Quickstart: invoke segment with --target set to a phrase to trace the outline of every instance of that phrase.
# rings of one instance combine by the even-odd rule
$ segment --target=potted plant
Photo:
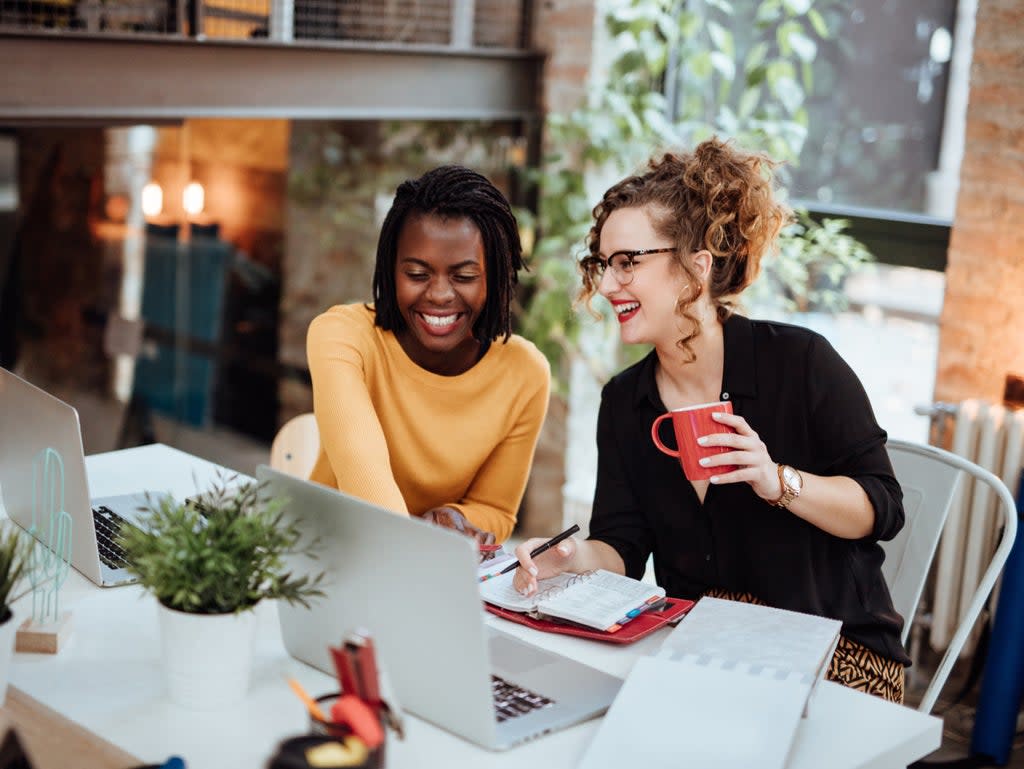
[[[300,553],[314,558],[315,541],[300,544],[301,536],[295,524],[284,521],[285,500],[268,497],[261,483],[219,477],[209,489],[183,504],[167,496],[151,503],[143,514],[140,527],[125,527],[119,540],[141,585],[158,600],[163,663],[169,695],[174,702],[190,707],[206,709],[221,708],[243,699],[248,687],[255,627],[254,607],[265,599],[281,599],[308,607],[310,599],[323,595],[320,585],[323,575],[295,577],[286,570],[286,557]]]
[[[25,535],[8,521],[0,530],[0,706],[4,703],[7,690],[10,662],[13,651],[18,623],[12,605],[32,588],[26,588],[22,593],[14,593],[31,568],[31,558],[34,541],[31,537]]]

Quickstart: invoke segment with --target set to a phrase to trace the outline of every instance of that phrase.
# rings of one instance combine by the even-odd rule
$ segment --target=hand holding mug
[[[771,457],[764,443],[743,417],[728,412],[713,413],[712,419],[718,426],[717,432],[709,432],[696,440],[700,449],[710,449],[714,451],[696,460],[710,481],[716,484],[747,482],[758,496],[767,501],[774,501],[780,496],[781,491],[776,462]]]
[[[730,432],[734,429],[727,423],[717,422],[713,417],[719,413],[732,415],[732,402],[709,403],[673,410],[659,416],[652,425],[651,434],[656,447],[664,453],[678,458],[685,476],[691,481],[708,480],[714,475],[721,475],[737,469],[728,463],[717,463],[710,467],[702,460],[730,451],[727,444],[700,442],[705,438],[717,433]],[[671,419],[678,449],[671,449],[661,441],[659,429],[666,419]]]

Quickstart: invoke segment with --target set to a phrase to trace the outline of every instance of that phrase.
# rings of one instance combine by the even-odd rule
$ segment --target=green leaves
[[[795,56],[800,60],[805,62],[813,60],[817,52],[817,44],[804,33],[803,27],[800,22],[794,19],[779,25],[776,31],[776,36],[780,52],[785,57]]]
[[[584,354],[575,341],[580,318],[568,305],[581,283],[575,266],[591,223],[591,210],[601,193],[593,180],[614,181],[637,167],[649,154],[670,146],[691,146],[713,135],[735,138],[742,147],[762,151],[786,163],[797,163],[807,135],[807,98],[814,83],[811,65],[818,53],[818,42],[832,37],[827,18],[835,19],[834,0],[608,0],[603,4],[608,35],[608,79],[589,94],[585,106],[568,114],[551,114],[546,122],[546,144],[560,153],[547,159],[534,180],[540,191],[540,207],[533,229],[533,273],[524,280],[524,306],[520,329],[549,356],[557,388],[566,389],[569,360]],[[772,285],[798,303],[842,301],[835,288],[843,276],[869,258],[862,246],[838,228],[816,224],[804,217],[781,237],[779,255],[765,264]],[[606,369],[608,363],[586,360],[592,370]]]
[[[233,478],[221,478],[208,490],[199,495],[196,504],[180,504],[166,496],[150,507],[143,516],[146,528],[124,527],[119,542],[129,555],[130,569],[159,601],[170,608],[191,613],[209,614],[239,612],[251,608],[262,599],[281,599],[309,607],[309,599],[324,595],[320,587],[323,575],[296,578],[284,570],[286,556],[299,553],[315,559],[315,543],[301,543],[301,534],[294,523],[284,521],[284,500],[267,498],[264,486],[251,481],[232,486]]]
[[[10,610],[8,606],[20,597],[11,595],[30,567],[35,541],[29,535],[25,534],[12,523],[6,522],[0,530],[0,623],[6,621]]]
[[[850,222],[842,219],[824,219],[820,223],[812,219],[806,211],[799,210],[779,241],[780,252],[766,263],[767,281],[758,281],[754,288],[762,294],[769,289],[781,296],[783,309],[804,311],[813,308],[836,311],[844,308],[846,301],[844,294],[838,288],[845,276],[872,260],[871,254],[862,244],[846,232]]]

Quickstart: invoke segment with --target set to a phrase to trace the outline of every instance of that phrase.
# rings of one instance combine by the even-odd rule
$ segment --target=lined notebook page
[[[627,619],[627,613],[642,606],[651,598],[664,597],[665,592],[662,588],[604,570],[598,570],[583,575],[564,590],[552,592],[551,596],[540,601],[538,607],[542,613],[601,629],[605,629]]]
[[[564,573],[555,577],[539,581],[539,587],[538,592],[530,596],[524,596],[518,593],[513,586],[514,571],[504,575],[497,576],[480,583],[480,594],[483,600],[498,606],[516,611],[527,612],[536,610],[538,606],[539,596],[552,589],[559,589],[564,587],[577,577],[576,573]]]
[[[649,600],[664,597],[665,589],[604,570],[599,570],[578,575],[566,573],[540,581],[537,593],[531,596],[522,596],[512,586],[514,572],[480,582],[480,593],[483,600],[498,606],[520,612],[538,612],[544,615],[570,621],[600,630],[605,630],[626,620],[629,613],[643,607]]]

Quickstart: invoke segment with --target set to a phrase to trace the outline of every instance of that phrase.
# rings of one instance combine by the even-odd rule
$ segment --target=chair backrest
[[[969,460],[936,447],[891,439],[887,446],[896,477],[904,493],[905,527],[893,540],[881,543],[886,555],[883,572],[897,609],[905,619],[902,641],[906,641],[935,552],[953,500],[964,473],[991,487],[997,499],[997,525],[1002,528],[1002,536],[970,602],[961,612],[960,622],[918,706],[922,712],[930,712],[987,600],[1009,555],[1017,530],[1016,506],[1010,491],[998,477]]]
[[[319,433],[314,413],[304,413],[292,418],[281,427],[272,442],[269,465],[275,469],[303,479],[308,479],[316,462],[320,449]]]
[[[886,554],[882,570],[891,594],[894,606],[905,620],[901,641],[906,644],[913,620],[949,511],[963,475],[958,468],[944,463],[942,458],[928,451],[926,447],[890,439],[887,447],[895,474],[902,488],[905,517],[905,525],[896,537],[881,544]]]

